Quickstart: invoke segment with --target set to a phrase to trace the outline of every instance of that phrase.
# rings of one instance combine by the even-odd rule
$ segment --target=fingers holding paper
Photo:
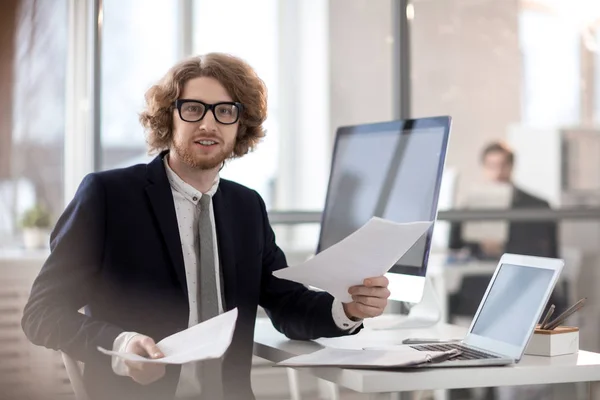
[[[140,384],[145,385],[152,383],[163,377],[166,371],[164,364],[154,364],[125,360],[125,363],[128,368],[128,375],[136,382]],[[135,335],[126,347],[126,352],[129,353],[136,354],[143,357],[153,359],[159,359],[164,357],[164,355],[157,346],[152,338],[142,335]]]
[[[383,288],[387,288],[387,281],[381,279],[432,226],[432,222],[428,221],[408,223],[396,223],[373,216],[365,225],[336,244],[320,252],[305,262],[296,266],[280,269],[272,273],[275,277],[292,281],[324,290],[343,303],[352,304],[353,300],[348,292],[349,287],[363,281],[368,277],[377,277],[374,283]],[[383,291],[378,294],[369,297],[385,297]]]
[[[364,280],[363,285],[354,286],[349,288],[348,292],[352,297],[352,302],[348,303],[344,303],[344,310],[349,318],[358,319],[362,319],[375,317],[381,315],[387,305],[390,292],[388,288],[389,282],[385,276],[369,278]]]
[[[160,379],[162,368],[153,369],[147,369],[148,365],[160,365],[173,364],[180,365],[186,363],[218,358],[222,357],[231,344],[236,325],[238,310],[234,309],[184,330],[176,333],[163,339],[157,344],[149,337],[137,334],[132,337],[123,350],[111,351],[98,346],[98,350],[106,355],[128,361],[126,365],[133,371],[139,370],[148,371],[157,371]],[[128,374],[129,370],[123,374]]]

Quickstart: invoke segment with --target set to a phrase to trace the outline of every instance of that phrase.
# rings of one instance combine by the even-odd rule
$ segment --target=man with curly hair
[[[215,53],[178,62],[146,95],[147,108],[139,117],[146,130],[149,149],[158,154],[150,164],[88,174],[56,225],[51,238],[51,252],[33,286],[21,323],[32,343],[61,351],[84,363],[84,384],[90,399],[253,399],[250,376],[255,320],[258,306],[265,308],[275,327],[291,339],[306,340],[351,334],[360,331],[362,319],[382,314],[389,295],[386,277],[374,277],[349,290],[354,301],[344,305],[325,292],[312,291],[299,284],[273,277],[272,272],[287,266],[283,252],[277,247],[262,198],[253,190],[218,177],[225,160],[246,155],[264,135],[267,102],[266,87],[250,66],[236,57]],[[100,354],[97,346],[154,358],[164,357],[155,343],[165,337],[237,307],[239,312],[232,344],[221,360],[187,364],[182,367],[130,362]],[[85,314],[77,312],[85,306]]]

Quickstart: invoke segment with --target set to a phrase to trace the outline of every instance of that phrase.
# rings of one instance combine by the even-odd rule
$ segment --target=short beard
[[[209,159],[196,157],[192,151],[186,146],[174,141],[173,144],[172,149],[183,162],[192,168],[202,170],[212,170],[222,165],[232,155],[234,145],[225,148],[220,152]]]

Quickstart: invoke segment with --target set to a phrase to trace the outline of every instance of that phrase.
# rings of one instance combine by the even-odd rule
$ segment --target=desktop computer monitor
[[[393,121],[342,127],[337,129],[324,211],[322,217],[317,253],[335,244],[365,224],[371,217],[375,216],[398,222],[435,221],[451,122],[450,116]],[[388,276],[392,300],[416,303],[421,302],[433,232],[433,227],[389,270]]]

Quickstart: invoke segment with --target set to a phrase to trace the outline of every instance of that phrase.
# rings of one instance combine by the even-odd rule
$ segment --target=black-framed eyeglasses
[[[175,101],[174,105],[177,109],[180,117],[183,121],[190,122],[197,122],[203,119],[208,111],[211,110],[214,116],[216,121],[222,124],[227,125],[233,124],[237,122],[243,109],[243,105],[238,102],[221,102],[213,104],[208,104],[198,100],[184,99],[179,99]]]

